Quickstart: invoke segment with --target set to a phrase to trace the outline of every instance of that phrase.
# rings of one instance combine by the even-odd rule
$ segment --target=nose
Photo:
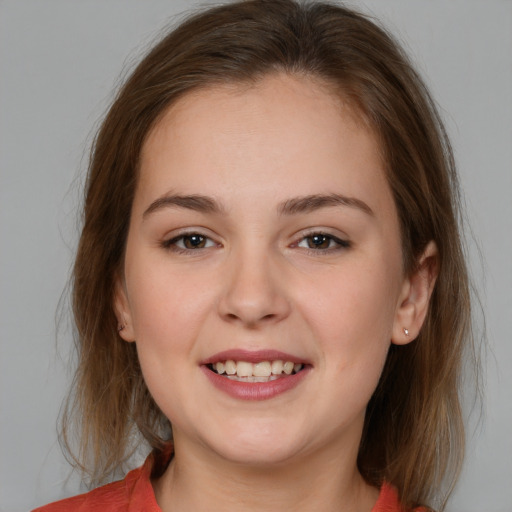
[[[269,254],[253,254],[230,258],[226,263],[227,269],[224,291],[219,303],[219,313],[224,320],[233,323],[238,323],[248,328],[256,329],[264,325],[279,322],[288,316],[290,312],[290,303],[286,294],[283,272]]]

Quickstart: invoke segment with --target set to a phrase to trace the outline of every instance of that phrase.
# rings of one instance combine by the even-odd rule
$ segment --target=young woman
[[[117,482],[37,510],[126,511],[254,510],[393,511],[441,507],[461,464],[464,437],[457,388],[463,348],[470,340],[468,281],[457,227],[458,205],[457,180],[449,143],[427,90],[394,40],[367,18],[342,6],[286,0],[251,0],[214,8],[191,17],[153,48],[122,87],[101,128],[94,145],[86,190],[83,228],[74,271],[74,312],[81,347],[74,400],[68,409],[63,435],[69,440],[73,424],[81,429],[77,462],[98,484],[119,469],[143,439],[152,451],[145,464]]]

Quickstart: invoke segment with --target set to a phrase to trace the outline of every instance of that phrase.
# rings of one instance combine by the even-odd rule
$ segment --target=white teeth
[[[278,378],[283,374],[290,375],[298,372],[303,368],[303,364],[299,363],[294,363],[290,361],[284,362],[280,360],[272,361],[262,361],[254,364],[244,361],[238,361],[228,360],[224,362],[219,362],[212,364],[212,368],[220,375],[226,374],[230,378],[238,380],[242,379],[247,382],[266,382]]]
[[[285,362],[283,366],[283,371],[288,375],[289,375],[293,372],[294,364],[295,363],[291,362],[287,361],[289,362]]]
[[[252,374],[256,377],[269,377],[271,374],[271,363],[267,361],[257,363],[253,365],[253,369]]]
[[[231,360],[228,360],[224,363],[225,371],[228,375],[232,375],[236,374],[237,368],[237,366],[235,362]]]
[[[283,361],[279,360],[278,360],[271,362],[271,368],[272,374],[276,375],[280,375],[282,373],[283,367]]]
[[[270,380],[275,380],[275,376],[273,379],[272,376],[265,376],[267,377],[261,376],[252,376],[254,377],[249,377],[249,379],[253,379],[252,382],[267,382]]]
[[[280,377],[273,375],[272,375],[268,377],[260,377],[252,376],[241,378],[240,378],[235,375],[236,376],[227,376],[228,379],[233,380],[244,382],[267,382],[271,381],[276,380]]]
[[[237,368],[236,373],[238,377],[248,377],[253,375],[253,366],[250,362],[239,361],[237,364]]]

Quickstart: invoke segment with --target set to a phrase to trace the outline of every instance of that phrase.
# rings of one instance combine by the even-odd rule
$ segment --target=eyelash
[[[315,254],[326,254],[352,247],[349,241],[337,237],[331,234],[317,231],[303,235],[297,242],[292,244],[292,247],[298,247]],[[183,254],[189,254],[193,252],[211,248],[211,247],[220,246],[209,237],[198,232],[191,232],[187,233],[183,233],[171,239],[162,242],[162,247],[170,251]],[[327,241],[329,246],[325,248],[313,247],[303,247],[299,244],[309,241],[315,237],[320,237]],[[198,237],[206,245],[202,247],[179,247],[179,243],[185,244],[187,239],[188,241],[194,237]]]
[[[326,254],[346,249],[351,247],[351,243],[348,241],[337,237],[331,234],[319,231],[315,231],[304,235],[299,241],[293,244],[294,247],[300,247],[311,253],[318,254]],[[307,244],[308,239],[312,239],[315,237],[320,237],[328,241],[329,247],[325,248],[313,247],[303,247],[300,246],[301,243],[306,242]],[[331,247],[331,245],[333,242],[335,245]]]
[[[191,252],[198,251],[202,249],[207,249],[216,245],[218,245],[209,237],[198,232],[191,232],[187,233],[183,233],[169,240],[162,241],[162,247],[168,250],[178,253],[190,254]],[[206,244],[209,244],[209,246],[203,247],[197,247],[193,248],[181,247],[178,245],[180,242],[185,243],[185,241],[194,238],[192,237],[197,237],[202,239]]]

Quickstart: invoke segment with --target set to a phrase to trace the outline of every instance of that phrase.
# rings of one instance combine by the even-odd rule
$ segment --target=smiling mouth
[[[249,382],[262,383],[277,380],[298,373],[304,369],[303,363],[295,363],[291,361],[274,360],[272,361],[263,361],[255,363],[244,361],[227,360],[209,364],[206,366],[213,372],[228,379],[240,382]]]

